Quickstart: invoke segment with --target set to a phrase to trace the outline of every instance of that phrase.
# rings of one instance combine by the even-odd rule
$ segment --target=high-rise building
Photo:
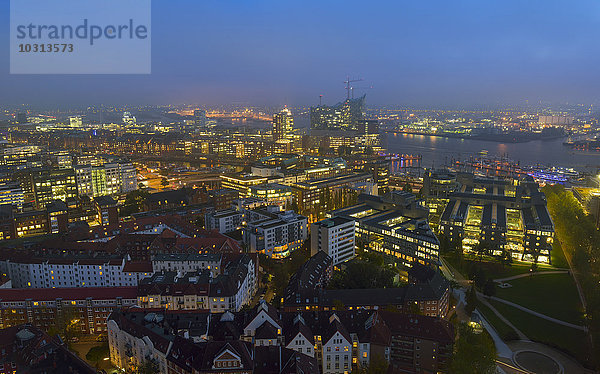
[[[326,130],[349,130],[358,131],[363,123],[364,119],[364,110],[366,94],[356,99],[348,99],[343,102],[338,103],[333,106],[322,105],[315,107],[311,107],[310,112],[311,129]]]
[[[389,192],[390,165],[390,161],[382,159],[370,162],[366,164],[366,168],[372,173],[374,180],[377,184],[378,188],[378,194],[381,195],[385,194]]]
[[[194,111],[193,115],[194,117],[194,121],[196,126],[201,127],[206,126],[207,122],[206,110],[198,109]]]
[[[28,122],[27,113],[23,112],[20,112],[16,114],[16,119],[17,123],[22,124],[23,124]]]
[[[287,108],[285,108],[278,113],[274,114],[273,119],[273,128],[272,132],[273,136],[273,140],[276,141],[287,138],[293,131],[293,119],[291,111]]]
[[[355,221],[344,217],[334,217],[311,224],[311,255],[314,256],[320,251],[326,253],[333,261],[334,266],[349,260],[355,256]]]

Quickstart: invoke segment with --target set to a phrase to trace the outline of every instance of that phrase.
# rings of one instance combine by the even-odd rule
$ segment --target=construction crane
[[[349,100],[351,95],[350,91],[352,90],[351,83],[356,82],[363,81],[363,79],[362,78],[354,79],[350,79],[349,75],[348,77],[347,75],[347,80],[343,82],[346,84],[347,95],[347,99]]]
[[[354,99],[354,89],[361,89],[365,90],[367,89],[371,89],[375,88],[372,86],[368,86],[370,87],[351,87],[351,98]]]

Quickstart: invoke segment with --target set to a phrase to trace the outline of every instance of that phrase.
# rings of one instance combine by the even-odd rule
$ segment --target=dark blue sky
[[[9,15],[8,0],[0,3],[0,105],[22,103],[53,105],[170,103],[227,104],[233,102],[246,102],[259,105],[307,105],[318,103],[318,94],[324,94],[324,102],[333,103],[345,96],[343,81],[346,75],[363,77],[366,81],[356,86],[374,86],[367,92],[369,105],[406,105],[458,107],[509,103],[518,104],[537,101],[598,103],[600,98],[600,3],[596,0],[533,1],[519,0],[420,1],[286,0],[153,0],[152,41],[152,75],[66,76],[9,76]]]

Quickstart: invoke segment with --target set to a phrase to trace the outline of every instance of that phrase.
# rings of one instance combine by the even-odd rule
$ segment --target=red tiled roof
[[[153,271],[152,263],[149,261],[130,261],[125,264],[123,268],[123,272],[129,272],[148,273],[152,273]]]
[[[29,299],[37,301],[53,301],[57,299],[70,300],[84,300],[89,297],[95,300],[110,300],[120,297],[124,299],[137,299],[137,287],[84,287],[82,288],[77,288],[29,289],[0,289],[0,302],[24,301]]]

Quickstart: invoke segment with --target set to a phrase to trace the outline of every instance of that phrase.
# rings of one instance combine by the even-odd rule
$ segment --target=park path
[[[498,282],[500,283],[504,282],[521,278],[535,276],[539,275],[558,274],[562,274],[569,273],[569,270],[557,270],[555,271],[538,271],[530,273],[526,273],[515,275],[510,277],[495,279],[494,278],[494,282]]]
[[[583,326],[574,324],[557,319],[543,314],[532,310],[515,303],[496,297],[492,296],[491,299],[505,304],[511,306],[540,318],[568,327],[586,332],[587,332],[587,328]]]
[[[508,326],[513,329],[518,336],[520,340],[529,341],[528,337],[522,332],[517,328],[507,319],[499,312],[498,312],[492,304],[488,302],[482,293],[478,292],[476,292],[478,300],[484,304],[486,306],[501,320]]]
[[[459,272],[448,263],[445,259],[441,258],[442,265],[442,270],[450,279],[454,279],[457,283],[466,288],[471,287],[471,281],[467,279]],[[487,301],[482,293],[476,291],[476,295],[479,301],[489,308],[493,313],[507,325],[512,328],[521,340],[530,341],[525,334],[524,334],[518,329],[507,319],[500,313]],[[461,297],[463,302],[465,297],[465,292],[460,292],[462,293]],[[480,312],[479,315],[483,317]]]

